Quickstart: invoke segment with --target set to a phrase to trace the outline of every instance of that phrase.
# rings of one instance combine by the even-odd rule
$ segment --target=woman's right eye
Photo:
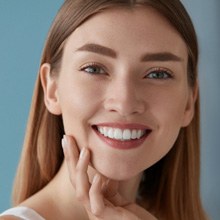
[[[107,72],[102,67],[96,64],[88,64],[90,65],[83,66],[80,70],[85,72],[89,74],[96,75],[100,74],[104,74]]]

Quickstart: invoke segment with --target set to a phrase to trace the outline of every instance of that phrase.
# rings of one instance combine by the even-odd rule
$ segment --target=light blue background
[[[20,155],[31,99],[34,84],[38,70],[42,50],[47,33],[51,23],[63,0],[0,0],[0,135],[1,139],[0,150],[0,212],[10,207],[10,196],[13,180]],[[219,114],[220,110],[220,32],[220,0],[185,0],[183,1],[190,13],[196,27],[197,32],[200,44],[200,77],[202,116],[202,166],[201,185],[203,201],[207,211],[213,220],[218,220],[220,217],[220,171],[219,173],[220,159],[219,130],[220,118]]]

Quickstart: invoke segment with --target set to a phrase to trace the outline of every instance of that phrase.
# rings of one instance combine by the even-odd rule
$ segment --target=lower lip
[[[123,150],[133,149],[138,147],[143,144],[143,143],[146,139],[149,136],[150,132],[145,135],[139,139],[130,140],[126,141],[122,141],[114,139],[113,139],[106,137],[100,133],[95,129],[93,129],[100,139],[104,142],[111,147],[118,149]]]

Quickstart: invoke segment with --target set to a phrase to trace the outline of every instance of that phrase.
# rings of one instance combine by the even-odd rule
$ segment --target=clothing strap
[[[11,215],[12,215],[19,218],[23,220],[46,220],[41,216],[37,213],[37,212],[30,208],[22,206],[18,206],[18,207],[11,208],[7,210],[0,214],[0,216]]]

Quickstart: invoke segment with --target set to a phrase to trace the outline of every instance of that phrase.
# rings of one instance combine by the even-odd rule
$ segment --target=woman
[[[190,18],[179,0],[165,1],[142,0],[138,1],[114,0],[110,1],[98,0],[79,1],[66,0],[60,10],[51,28],[43,53],[39,75],[36,85],[21,159],[14,187],[14,203],[16,207],[5,212],[0,219],[59,219],[65,220],[74,219],[105,219],[124,219],[133,220],[138,219],[201,220],[206,219],[200,200],[199,185],[199,108],[197,74],[198,51],[196,35]]]

